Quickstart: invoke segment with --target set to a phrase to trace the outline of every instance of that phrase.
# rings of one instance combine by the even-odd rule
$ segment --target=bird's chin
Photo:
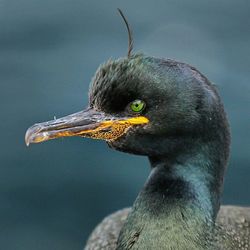
[[[146,154],[141,152],[138,150],[134,148],[129,148],[122,144],[118,144],[117,142],[107,142],[107,143],[109,147],[109,148],[122,152],[131,154],[140,155],[146,155]]]
[[[126,145],[126,135],[125,135],[121,137],[116,139],[117,140],[111,140],[107,141],[107,146],[108,144],[109,148],[120,151],[125,152],[126,150],[125,151]]]
[[[138,155],[147,155],[143,149],[144,148],[143,145],[139,146],[137,140],[137,143],[134,143],[134,138],[130,136],[125,135],[115,140],[109,141],[107,141],[108,146],[112,149],[126,153],[128,153]]]
[[[143,139],[148,136],[147,135],[147,129],[146,131],[147,126],[140,126],[136,127],[132,127],[127,130],[127,132],[120,137],[115,139],[116,140],[111,140],[107,141],[108,146],[112,149],[127,153],[138,155],[149,155],[148,148],[151,147],[151,140]]]

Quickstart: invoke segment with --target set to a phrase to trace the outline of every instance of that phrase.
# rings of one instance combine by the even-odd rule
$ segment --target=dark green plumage
[[[214,224],[220,207],[220,198],[223,186],[223,180],[229,154],[230,136],[227,119],[219,96],[215,88],[208,79],[193,67],[187,64],[174,61],[149,57],[142,54],[137,54],[130,57],[107,62],[99,68],[92,82],[89,95],[90,106],[109,114],[121,116],[131,116],[131,111],[127,108],[130,102],[137,99],[142,100],[146,103],[146,107],[141,114],[149,119],[149,125],[130,128],[121,138],[108,142],[109,146],[115,149],[136,154],[147,155],[151,164],[152,171],[144,187],[140,193],[127,217],[127,210],[104,221],[94,232],[90,238],[86,249],[196,249],[249,249],[249,215],[245,216],[243,212],[239,213],[245,218],[245,232],[238,241],[239,230],[234,223],[229,224],[226,214],[218,218],[220,226]],[[237,229],[235,233],[230,227]]]

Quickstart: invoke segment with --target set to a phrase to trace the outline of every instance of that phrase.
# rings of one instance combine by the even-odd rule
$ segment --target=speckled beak
[[[25,141],[27,146],[31,143],[37,143],[61,137],[77,136],[94,138],[95,139],[102,139],[108,141],[114,140],[118,138],[124,134],[131,126],[146,124],[150,121],[146,117],[142,116],[132,117],[117,117],[105,114],[104,112],[94,110],[94,109],[89,108],[85,110],[57,119],[50,121],[35,124],[28,129],[25,136]]]

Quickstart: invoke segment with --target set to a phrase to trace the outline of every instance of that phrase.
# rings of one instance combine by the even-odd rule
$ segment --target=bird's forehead
[[[131,58],[124,58],[113,61],[111,59],[99,67],[95,74],[93,78],[90,86],[89,97],[90,104],[96,102],[101,102],[113,95],[118,94],[126,95],[131,92],[135,92],[142,81],[141,81],[147,70],[147,65],[141,56],[135,56]]]

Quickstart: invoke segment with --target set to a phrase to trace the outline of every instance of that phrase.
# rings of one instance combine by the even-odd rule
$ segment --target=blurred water
[[[145,158],[133,156],[112,151],[102,142],[78,138],[56,140],[26,148],[24,141],[25,130],[34,122],[43,121],[78,111],[87,105],[87,93],[90,80],[99,64],[111,57],[116,58],[126,54],[127,36],[124,26],[116,11],[117,6],[122,8],[129,20],[134,31],[135,49],[154,56],[174,58],[194,65],[219,87],[231,124],[233,140],[231,161],[226,180],[224,202],[245,205],[250,204],[249,188],[250,172],[249,140],[250,66],[250,2],[246,0],[235,1],[231,0],[211,1],[186,0],[170,1],[125,1],[55,0],[0,0],[0,78],[1,122],[0,209],[0,249],[16,250],[81,249],[91,229],[107,214],[117,209],[131,205],[148,174],[148,163]]]

